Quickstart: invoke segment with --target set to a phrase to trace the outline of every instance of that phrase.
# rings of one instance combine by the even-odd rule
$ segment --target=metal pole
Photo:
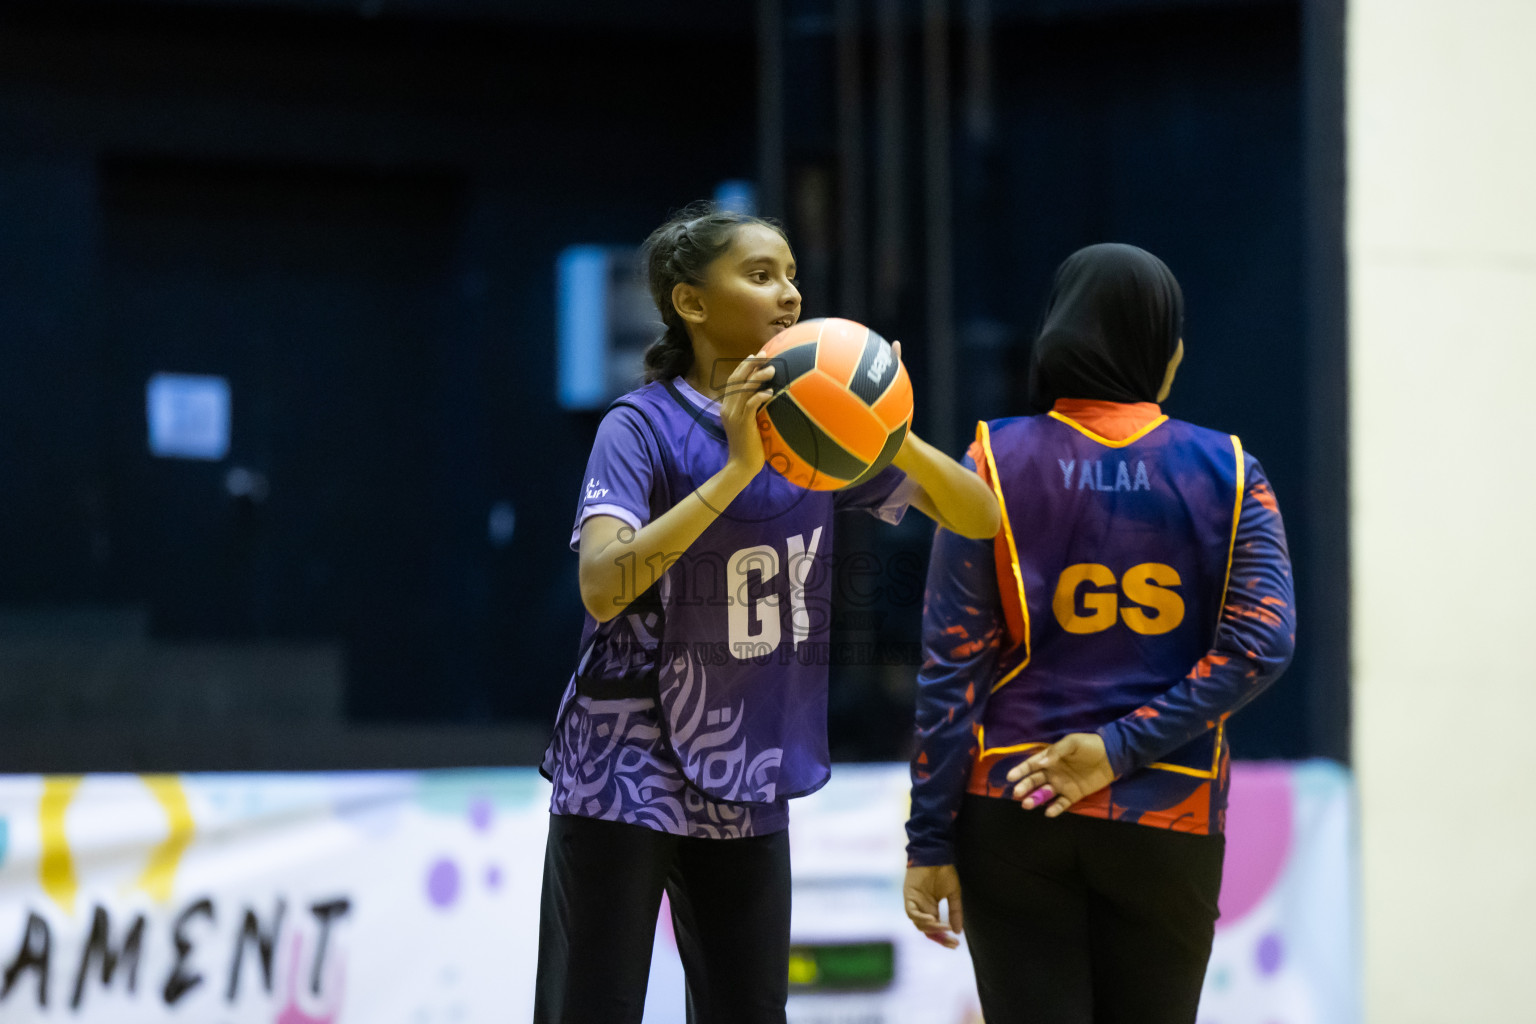
[[[971,143],[981,144],[990,141],[993,124],[992,91],[992,19],[991,0],[966,0],[965,70],[966,76],[965,115],[965,130]]]
[[[929,378],[927,428],[930,441],[946,453],[955,454],[956,424],[955,394],[957,371],[953,317],[952,255],[952,215],[950,189],[949,60],[948,10],[946,0],[924,0],[925,130],[925,200],[927,291],[927,370]]]
[[[783,24],[782,0],[758,0],[758,111],[759,213],[782,219],[785,215],[784,199]]]
[[[838,303],[843,316],[862,321],[866,316],[866,258],[864,137],[863,116],[863,72],[861,58],[861,23],[858,0],[837,0],[836,7],[839,161],[839,224],[838,261],[840,272]]]
[[[1351,710],[1350,535],[1342,525],[1349,521],[1348,398],[1348,273],[1344,231],[1346,198],[1345,67],[1346,0],[1306,0],[1302,5],[1302,55],[1307,203],[1306,254],[1308,488],[1310,501],[1304,505],[1309,564],[1320,569],[1298,583],[1298,606],[1308,642],[1298,661],[1308,671],[1310,750],[1348,763],[1351,756]]]
[[[876,158],[874,164],[876,183],[875,224],[875,265],[872,313],[876,325],[890,323],[897,314],[905,245],[905,187],[903,141],[903,66],[904,34],[901,15],[902,0],[877,0],[878,57],[876,75]]]

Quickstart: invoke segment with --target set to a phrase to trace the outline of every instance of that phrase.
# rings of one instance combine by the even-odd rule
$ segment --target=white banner
[[[531,1018],[548,787],[531,769],[478,771],[264,775],[0,777],[0,1021],[98,1024],[502,1024]],[[905,765],[839,766],[828,788],[792,806],[794,893],[791,1024],[980,1024],[968,957],[925,941],[904,919],[900,897],[907,790]],[[1228,889],[1206,994],[1212,1024],[1349,1024],[1356,1020],[1347,783],[1337,768],[1304,766],[1237,768],[1229,836]],[[684,1021],[682,976],[664,907],[658,931],[645,1019],[653,1024]],[[1238,798],[1246,795],[1256,812],[1246,823]]]

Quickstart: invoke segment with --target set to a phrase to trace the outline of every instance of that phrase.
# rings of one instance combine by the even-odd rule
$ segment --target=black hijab
[[[1076,398],[1128,403],[1155,402],[1182,334],[1183,302],[1180,286],[1167,266],[1154,255],[1132,245],[1108,243],[1089,246],[1070,255],[1057,270],[1043,322],[1032,349],[1029,377],[1030,400],[1038,412],[1048,411],[1058,398]]]

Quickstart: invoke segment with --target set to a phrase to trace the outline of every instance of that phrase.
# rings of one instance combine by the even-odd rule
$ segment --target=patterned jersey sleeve
[[[907,825],[909,866],[953,864],[953,824],[966,788],[975,752],[975,726],[980,720],[1002,640],[1002,620],[991,540],[971,540],[939,527],[935,534],[925,590],[922,636],[924,660],[918,676],[916,711],[917,748],[911,764],[912,791],[910,816]],[[974,458],[967,456],[965,466],[974,470]]]
[[[609,515],[618,518],[637,530],[651,519],[651,497],[659,457],[651,430],[638,410],[626,405],[618,405],[607,412],[599,426],[587,466],[570,543],[572,550],[578,549],[581,529],[586,520],[597,515]]]
[[[1152,701],[1099,730],[1116,779],[1151,763],[1203,733],[1253,699],[1282,673],[1291,660],[1295,638],[1295,613],[1290,560],[1281,516],[1273,492],[1257,459],[1245,456],[1246,487],[1236,533],[1227,594],[1213,648],[1179,682]]]

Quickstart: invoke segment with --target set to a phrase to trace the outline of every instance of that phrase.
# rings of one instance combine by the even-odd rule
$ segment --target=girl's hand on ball
[[[755,477],[764,465],[765,455],[757,417],[759,412],[775,394],[768,386],[773,377],[773,366],[761,357],[755,356],[742,360],[727,380],[721,399],[720,409],[722,425],[727,437],[730,462],[746,477]]]

